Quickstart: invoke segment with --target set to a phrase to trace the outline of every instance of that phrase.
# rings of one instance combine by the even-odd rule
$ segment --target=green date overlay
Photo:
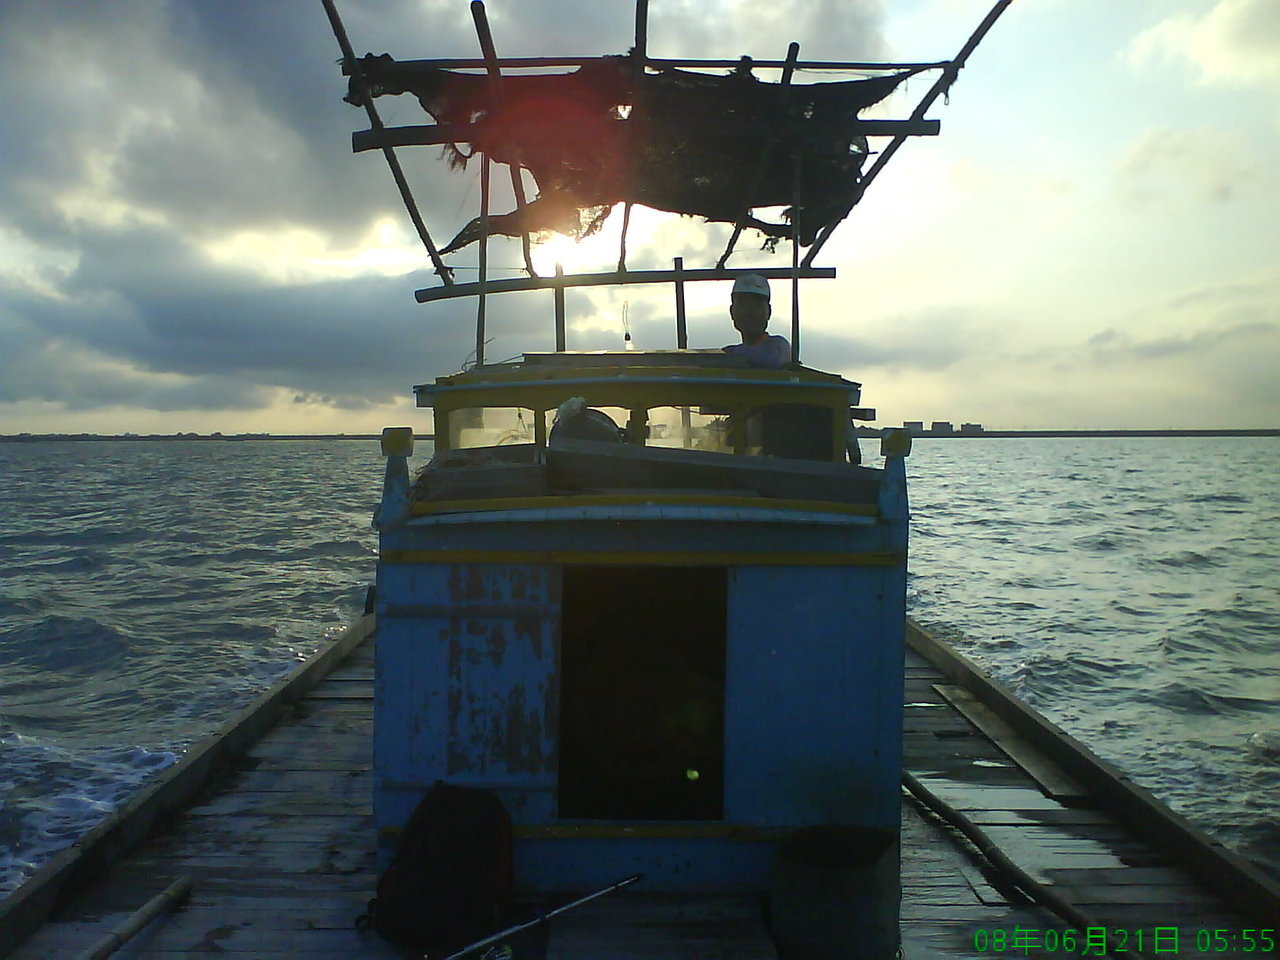
[[[979,928],[973,935],[973,948],[980,953],[1007,953],[1028,955],[1033,952],[1050,953],[1059,952],[1081,956],[1102,956],[1129,951],[1157,955],[1176,955],[1183,951],[1229,954],[1267,954],[1276,950],[1277,930],[1273,928],[1180,928],[1172,926],[1156,926],[1145,928],[1088,927],[1083,930],[1072,928],[1062,930],[1015,926],[1011,928]]]

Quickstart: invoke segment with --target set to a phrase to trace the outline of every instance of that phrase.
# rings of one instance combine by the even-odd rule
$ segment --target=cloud
[[[1166,60],[1190,63],[1198,69],[1201,82],[1273,86],[1280,77],[1280,5],[1273,0],[1218,0],[1204,15],[1179,14],[1166,18],[1137,37],[1128,49],[1130,61],[1139,67]]]
[[[273,388],[330,395],[342,408],[355,409],[407,395],[411,383],[456,369],[472,347],[469,325],[449,322],[462,308],[436,310],[429,329],[421,307],[411,299],[412,278],[369,277],[291,285],[270,285],[243,271],[214,265],[158,227],[132,230],[83,231],[80,261],[60,280],[55,296],[13,283],[0,289],[7,307],[2,331],[3,399],[10,402],[32,397],[79,407],[94,402],[135,405],[148,409],[214,409],[243,410],[252,397],[264,402]]]
[[[822,368],[845,371],[853,378],[870,382],[883,376],[896,377],[905,374],[942,371],[962,364],[976,354],[983,355],[1000,337],[999,324],[992,318],[986,318],[969,308],[950,305],[941,305],[891,315],[883,321],[862,324],[857,332],[816,328],[810,323],[802,334],[802,357]]]
[[[0,158],[0,401],[14,406],[30,400],[80,412],[98,406],[160,411],[247,410],[271,404],[281,391],[326,397],[330,405],[353,410],[407,395],[410,384],[457,368],[470,348],[470,331],[448,322],[457,310],[434,310],[440,328],[428,332],[412,296],[413,278],[383,279],[388,264],[362,260],[353,248],[405,216],[377,158],[351,156],[348,136],[363,116],[340,101],[346,86],[336,65],[337,49],[318,4],[305,19],[294,4],[125,1],[104,5],[48,0],[0,7],[0,83],[24,94],[4,101],[5,146]],[[356,18],[399,19],[391,4],[345,3]],[[429,218],[457,202],[445,189],[427,195]],[[391,243],[382,256],[403,274],[404,254]]]
[[[1280,340],[1280,323],[1253,322],[1236,324],[1225,328],[1202,329],[1180,334],[1142,339],[1111,328],[1094,335],[1086,341],[1092,365],[1127,365],[1152,360],[1183,357],[1199,361],[1212,361],[1215,354],[1261,351],[1273,355]]]
[[[1248,146],[1234,135],[1201,127],[1181,129],[1163,128],[1145,131],[1127,150],[1118,163],[1115,183],[1122,197],[1129,202],[1141,205],[1174,201],[1205,201],[1219,203],[1230,201],[1252,185],[1259,169]]]
[[[892,321],[897,334],[867,329],[865,350],[853,339],[806,334],[808,355],[864,384],[863,402],[878,409],[880,423],[897,423],[908,419],[976,421],[993,428],[1054,428],[1273,427],[1280,422],[1280,393],[1275,386],[1275,370],[1280,368],[1280,276],[1262,276],[1251,280],[1179,291],[1112,318],[1109,324],[1062,336],[1062,327],[1042,331],[994,313],[943,308],[912,314],[906,323]]]
[[[1274,371],[1280,363],[1280,324],[1244,325],[1222,331],[1206,328],[1172,336],[1141,336],[1114,329],[1079,341],[1059,343],[1050,348],[1025,349],[1016,343],[968,353],[947,367],[903,377],[886,375],[865,378],[864,402],[878,408],[882,424],[909,419],[946,419],[981,422],[992,428],[1062,428],[1273,427],[1280,422],[1280,396],[1275,389]]]
[[[1013,351],[1007,356],[990,358],[1006,374],[1001,379],[1024,412],[1051,411],[1056,395],[1064,410],[1076,409],[1085,425],[1134,426],[1273,427],[1280,422],[1280,392],[1275,389],[1275,370],[1280,368],[1280,279],[1207,287],[1170,297],[1124,319],[1123,326],[1110,326],[1079,340]]]

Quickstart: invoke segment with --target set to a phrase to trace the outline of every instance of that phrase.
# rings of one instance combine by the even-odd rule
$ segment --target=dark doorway
[[[727,574],[723,568],[679,567],[565,566],[562,602],[559,816],[570,818],[669,820],[717,820],[723,817],[723,755]]]

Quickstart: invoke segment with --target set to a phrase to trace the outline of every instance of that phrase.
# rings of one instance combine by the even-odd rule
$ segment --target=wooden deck
[[[907,652],[904,766],[935,793],[968,816],[1020,867],[1061,895],[1089,918],[1093,941],[1100,944],[1105,930],[1107,950],[1127,949],[1146,956],[1221,957],[1224,951],[1200,931],[1225,930],[1230,937],[1253,927],[1255,937],[1262,921],[1241,914],[1195,881],[1189,872],[1135,836],[1047,757],[1023,743],[1005,744],[1027,768],[1049,783],[1043,786],[953,706],[955,689],[939,669],[913,651]],[[1014,934],[1014,920],[1000,918],[1000,911],[1015,908],[992,903],[985,918],[957,898],[945,904],[969,944],[963,955],[977,955],[972,939],[980,927]],[[918,932],[944,949],[932,955],[949,956],[937,933],[945,923],[940,911],[917,925],[908,863],[904,863],[903,936],[908,955],[930,956],[911,951]],[[1058,951],[1007,950],[1017,956],[1064,956],[1061,934],[1073,925],[1050,913],[1047,920],[1021,922],[1041,934],[1022,938],[1027,945],[1059,943]],[[904,815],[904,847],[910,847],[915,817]],[[1088,929],[1078,932],[1076,955],[1082,955]],[[1045,793],[1062,791],[1065,803]],[[1258,952],[1253,957],[1276,957],[1276,952]],[[1280,927],[1280,915],[1267,926]],[[1056,930],[1057,941],[1043,934]],[[982,900],[987,894],[975,886]]]
[[[75,956],[179,876],[193,876],[195,888],[188,905],[155,921],[115,956],[122,958],[392,958],[403,954],[351,925],[375,886],[371,805],[372,643],[367,641],[247,752],[231,775],[129,856],[120,859],[102,880],[68,903],[10,955],[15,960]],[[934,790],[977,822],[1024,869],[1054,886],[1096,922],[1097,930],[1077,932],[1074,952],[1061,939],[1069,924],[1019,896],[979,862],[958,835],[904,801],[901,930],[906,958],[1097,955],[1103,929],[1110,950],[1126,944],[1146,956],[1219,957],[1222,950],[1197,950],[1197,931],[1255,928],[1100,810],[1048,798],[1030,777],[956,710],[938,688],[948,682],[937,669],[912,652],[907,665],[905,764]],[[753,959],[774,957],[755,902],[734,896],[681,897],[645,893],[638,887],[606,897],[552,922],[551,960]]]

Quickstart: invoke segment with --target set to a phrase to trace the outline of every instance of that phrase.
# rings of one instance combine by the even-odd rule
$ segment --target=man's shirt
[[[724,352],[744,358],[750,367],[777,369],[784,367],[791,361],[791,349],[787,339],[778,335],[769,335],[761,342],[753,344],[738,343],[723,347]]]

